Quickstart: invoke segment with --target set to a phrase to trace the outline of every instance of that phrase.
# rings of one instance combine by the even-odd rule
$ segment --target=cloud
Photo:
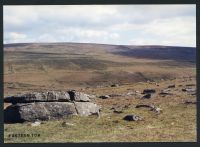
[[[6,42],[7,40],[9,44],[9,41],[12,41],[14,43],[20,42],[24,40],[26,40],[27,37],[26,34],[19,33],[15,32],[10,32],[12,33],[6,34],[5,39]]]
[[[195,5],[64,5],[56,5],[54,6],[4,6],[4,43],[25,42],[92,42],[97,43],[120,44],[140,44],[144,45],[146,44],[169,45],[196,46],[196,14]],[[18,35],[12,36],[13,33]]]

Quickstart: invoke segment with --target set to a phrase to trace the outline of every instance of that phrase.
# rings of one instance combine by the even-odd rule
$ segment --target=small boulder
[[[172,84],[167,87],[169,88],[175,88],[175,84]]]
[[[196,89],[192,88],[183,88],[182,91],[185,92],[196,92]]]
[[[61,125],[63,126],[61,127],[74,126],[76,125],[71,123],[70,123],[64,121],[64,123],[63,121]]]
[[[143,92],[143,94],[147,94],[156,93],[156,90],[154,89],[144,89]]]
[[[112,112],[116,113],[120,114],[118,113],[123,113],[123,111],[121,110],[115,110]]]
[[[119,87],[119,84],[112,84],[111,87]]]
[[[156,112],[158,114],[160,114],[162,111],[162,109],[158,107],[154,107],[150,110]]]
[[[40,121],[36,121],[32,123],[31,122],[31,126],[35,127],[36,126],[40,126],[41,122]]]
[[[135,115],[126,115],[123,119],[127,121],[138,121],[143,119],[139,116]]]

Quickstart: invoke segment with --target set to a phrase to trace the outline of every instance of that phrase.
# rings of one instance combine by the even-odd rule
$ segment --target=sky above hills
[[[112,44],[131,45],[158,45],[187,46],[196,47],[196,5],[59,5],[54,6],[3,6],[4,43],[15,43],[38,42],[71,42],[94,43]]]

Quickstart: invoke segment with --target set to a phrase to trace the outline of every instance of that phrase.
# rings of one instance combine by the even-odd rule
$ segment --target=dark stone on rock
[[[126,115],[123,119],[127,121],[135,121],[142,120],[142,118],[136,115]]]
[[[175,88],[175,84],[171,84],[173,85],[169,85],[168,88]]]
[[[143,94],[147,94],[156,93],[156,90],[154,89],[144,89],[143,92]]]
[[[147,99],[151,98],[151,94],[146,94],[141,98],[146,99]]]
[[[70,96],[71,101],[84,102],[90,102],[91,101],[87,94],[81,93],[83,92],[78,92],[74,90],[70,90],[72,91],[68,91],[68,92]]]
[[[20,122],[27,121],[44,120],[48,120],[53,119],[66,117],[70,115],[77,115],[77,112],[73,103],[67,102],[50,102],[46,103],[42,102],[39,102],[35,103],[19,104],[8,106],[4,111],[4,121],[7,122]]]

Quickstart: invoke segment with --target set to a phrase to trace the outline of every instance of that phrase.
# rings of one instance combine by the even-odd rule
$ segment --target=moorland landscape
[[[196,56],[196,48],[190,47],[166,46],[149,46],[96,44],[94,43],[18,43],[16,44],[4,44],[4,98],[25,93],[52,91],[67,91],[74,90],[86,94],[91,101],[99,106],[100,110],[99,115],[79,116],[73,116],[65,118],[41,121],[36,126],[34,121],[29,121],[13,123],[4,123],[4,138],[6,143],[11,142],[112,142],[150,142],[159,141],[163,142],[178,141],[196,141]],[[9,137],[9,134],[17,134],[22,133],[29,134],[31,133],[40,134],[40,137]],[[4,106],[5,110],[13,104],[5,101]],[[127,116],[138,116],[131,119]]]

